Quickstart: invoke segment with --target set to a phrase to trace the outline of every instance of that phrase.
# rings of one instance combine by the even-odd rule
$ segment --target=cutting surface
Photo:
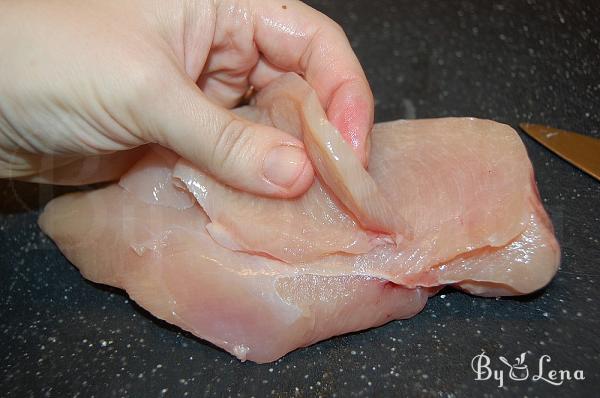
[[[600,280],[600,184],[521,133],[533,163],[542,199],[552,218],[562,249],[562,266],[556,278],[545,290],[528,297],[513,299],[479,299],[449,290],[431,299],[424,311],[413,319],[393,322],[376,329],[334,338],[290,354],[274,364],[241,363],[228,354],[147,314],[120,291],[86,282],[36,226],[39,206],[64,189],[0,181],[0,396],[42,396],[147,396],[341,396],[495,396],[500,393],[533,396],[594,396],[600,386],[600,297],[596,285]],[[342,24],[366,71],[376,99],[376,120],[446,116],[471,116],[493,119],[517,127],[519,122],[541,123],[600,137],[600,3],[587,1],[380,1],[356,0],[340,2],[313,1],[309,3]],[[494,369],[509,371],[497,358],[504,355],[511,362],[524,351],[531,373],[537,373],[539,358],[546,353],[552,358],[543,371],[583,369],[585,381],[566,381],[560,387],[544,382],[505,380],[503,389],[494,380],[476,381],[470,360],[484,350],[491,358]]]

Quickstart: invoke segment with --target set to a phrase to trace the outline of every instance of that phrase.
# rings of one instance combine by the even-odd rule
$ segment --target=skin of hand
[[[302,143],[281,130],[245,121],[227,110],[237,105],[250,85],[259,90],[282,73],[292,71],[301,74],[315,89],[330,118],[366,165],[368,140],[373,121],[373,98],[363,71],[342,29],[327,17],[299,1],[289,0],[204,0],[190,1],[134,0],[127,1],[107,0],[2,0],[0,4],[0,177],[11,177],[31,181],[69,184],[99,182],[118,178],[145,151],[145,144],[156,143],[171,149],[229,185],[249,192],[276,197],[294,197],[304,192],[311,184],[314,172]]]

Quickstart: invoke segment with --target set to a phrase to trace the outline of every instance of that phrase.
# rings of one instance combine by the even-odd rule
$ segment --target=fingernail
[[[272,183],[284,188],[289,188],[295,183],[305,166],[308,160],[305,152],[301,149],[297,147],[284,145],[273,148],[267,154],[264,160],[263,167],[264,176]]]

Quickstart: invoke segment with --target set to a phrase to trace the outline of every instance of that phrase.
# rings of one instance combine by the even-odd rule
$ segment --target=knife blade
[[[527,123],[522,123],[518,126],[530,136],[548,149],[567,161],[577,167],[594,177],[600,181],[600,140],[593,137],[569,131],[554,128],[549,126]]]

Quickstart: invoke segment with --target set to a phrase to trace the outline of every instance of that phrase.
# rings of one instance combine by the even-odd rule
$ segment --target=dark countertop
[[[561,271],[546,289],[529,297],[513,299],[483,299],[448,290],[431,299],[425,310],[413,319],[393,322],[372,330],[339,337],[297,351],[272,364],[241,363],[228,354],[150,316],[119,291],[86,282],[36,226],[37,208],[63,189],[1,181],[0,188],[0,395],[5,397],[220,396],[449,396],[453,397],[509,394],[523,396],[597,396],[600,385],[599,296],[595,283],[600,282],[600,184],[523,136],[537,175],[541,196],[554,222],[563,252]],[[528,0],[524,1],[356,1],[310,3],[343,25],[367,73],[377,101],[376,121],[404,118],[467,115],[498,120],[516,127],[520,121],[540,122],[600,137],[600,2],[591,1]],[[493,381],[475,381],[470,359],[483,350],[492,358],[495,369],[506,369],[497,359],[501,354],[512,360],[524,351],[532,373],[537,371],[537,361],[543,353],[552,356],[545,369],[583,369],[585,381],[568,381],[559,387],[542,382],[506,380],[502,389]]]

